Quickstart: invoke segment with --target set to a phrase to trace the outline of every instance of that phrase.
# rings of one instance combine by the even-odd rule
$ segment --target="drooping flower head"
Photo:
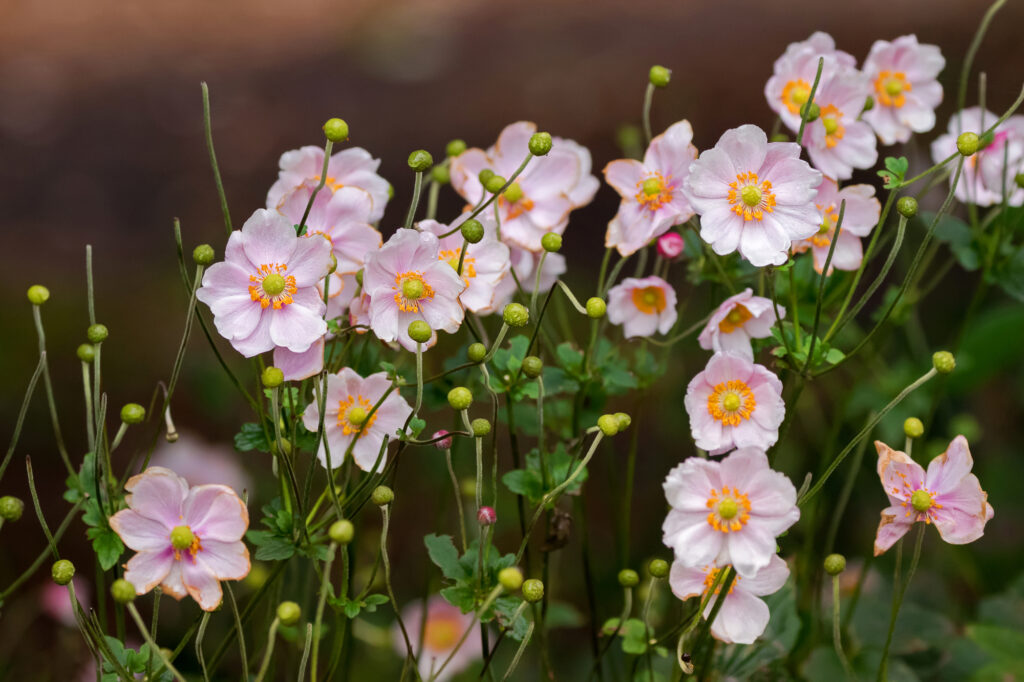
[[[775,323],[775,314],[771,299],[752,295],[752,289],[748,288],[743,291],[726,299],[718,307],[711,315],[698,340],[702,348],[716,352],[732,352],[745,358],[752,362],[754,357],[751,342],[752,338],[768,338],[771,334],[771,328]],[[779,305],[779,318],[785,318],[785,308]]]
[[[862,116],[873,128],[882,143],[888,145],[907,142],[913,132],[923,133],[931,130],[935,124],[935,109],[943,100],[943,90],[936,78],[946,64],[938,46],[919,44],[915,35],[906,35],[891,41],[878,40],[874,43],[863,65],[863,72],[872,84],[875,106]]]
[[[786,562],[774,554],[768,564],[749,577],[736,576],[711,627],[711,634],[717,639],[726,643],[751,644],[763,633],[770,619],[769,607],[759,597],[772,594],[782,588],[789,576],[790,572]],[[672,565],[669,581],[673,593],[680,599],[684,601],[692,597],[703,597],[711,589],[723,568],[717,568],[709,565],[701,567],[689,567],[677,560]],[[704,619],[708,618],[717,598],[709,600],[703,613]],[[715,595],[721,595],[720,585],[715,588]]]
[[[853,169],[871,168],[877,161],[877,143],[872,127],[859,118],[871,89],[870,83],[861,73],[851,69],[839,69],[827,79],[823,78],[814,101],[820,106],[820,117],[806,124],[802,143],[807,149],[813,165],[827,177],[841,180],[850,179]]]
[[[704,151],[692,165],[684,184],[684,191],[691,205],[701,217],[700,237],[710,244],[717,255],[724,255],[737,250],[755,266],[784,264],[791,241],[807,238],[816,232],[820,223],[813,201],[822,175],[799,158],[800,148],[796,143],[769,143],[764,132],[755,125],[744,125],[725,132],[712,149]]]
[[[496,311],[495,292],[499,284],[508,274],[510,263],[510,248],[496,239],[496,228],[490,219],[482,216],[485,230],[483,239],[475,244],[469,244],[462,262],[461,276],[466,286],[458,298],[466,309],[476,314],[488,314]],[[419,228],[438,236],[440,240],[439,258],[449,264],[454,269],[458,269],[464,243],[462,235],[457,231],[446,237],[440,236],[459,226],[466,218],[461,216],[448,226],[433,220],[419,221]]]
[[[376,172],[381,160],[373,158],[365,149],[354,147],[333,154],[329,160],[324,189],[332,193],[343,187],[356,187],[368,193],[372,200],[369,222],[376,223],[382,218],[389,196],[389,183]],[[321,180],[324,158],[324,149],[316,146],[305,146],[299,149],[286,152],[281,156],[279,163],[280,170],[278,179],[270,189],[267,198],[267,208],[274,209],[280,205],[282,197],[299,186],[309,183],[316,184]]]
[[[546,156],[535,157],[504,194],[497,199],[485,213],[491,216],[496,209],[500,220],[502,241],[534,252],[542,251],[541,239],[546,232],[564,233],[570,211],[590,203],[599,186],[597,178],[591,174],[591,157],[589,151],[574,141],[553,137],[552,148]],[[477,204],[485,194],[477,174],[487,168],[508,180],[527,157],[529,138],[538,130],[532,122],[518,122],[509,125],[501,133],[495,145],[486,150],[472,147],[450,161],[451,186],[470,204]]]
[[[625,338],[652,336],[656,333],[667,334],[677,321],[677,296],[671,285],[660,277],[652,276],[644,278],[627,278],[608,291],[607,319],[613,324],[622,325]]]
[[[664,133],[652,139],[642,162],[631,159],[622,159],[610,162],[604,169],[605,179],[622,197],[618,213],[609,223],[605,239],[606,248],[617,248],[621,256],[629,256],[673,226],[687,221],[694,213],[682,191],[682,185],[689,172],[690,165],[697,156],[697,148],[692,144],[693,132],[689,121],[683,120],[672,125]]]
[[[126,482],[128,509],[121,510],[110,518],[110,525],[127,547],[137,552],[125,565],[124,578],[135,587],[137,595],[145,594],[158,585],[177,600],[189,594],[205,612],[215,610],[222,601],[221,580],[242,580],[250,570],[249,551],[241,540],[248,527],[249,519],[246,506],[232,489],[223,485],[201,485],[190,488],[186,480],[164,467],[151,467]]]
[[[196,297],[211,308],[217,330],[246,358],[283,346],[294,352],[304,352],[326,332],[326,324],[323,317],[326,308],[316,284],[326,276],[330,266],[330,244],[320,236],[297,237],[293,225],[277,212],[259,208],[245,223],[240,231],[233,232],[228,240],[224,261],[213,265],[206,271]]]
[[[839,68],[854,68],[856,62],[853,56],[835,48],[835,42],[828,33],[816,32],[807,40],[790,44],[783,55],[776,60],[773,67],[773,75],[765,85],[765,96],[770,107],[794,133],[800,129],[801,109],[809,98],[816,74],[819,58],[824,58],[821,82],[827,80]]]
[[[752,446],[767,449],[777,441],[779,427],[784,419],[785,407],[781,397],[782,383],[773,373],[743,356],[727,352],[714,354],[702,372],[698,373],[688,385],[684,403],[690,419],[691,434],[697,446],[714,454],[720,454],[735,448]]]
[[[423,346],[428,348],[435,343],[437,329],[452,333],[457,331],[465,315],[458,297],[467,286],[447,260],[442,259],[439,238],[433,233],[401,228],[380,248],[367,256],[363,282],[364,291],[370,296],[369,313],[370,325],[377,337],[386,342],[398,340],[405,349],[414,351],[417,343],[408,336],[408,325],[415,320],[425,320],[434,332],[430,341]]]
[[[427,611],[425,621],[423,615],[423,604],[419,601],[412,602],[403,609],[402,619],[406,626],[410,641],[416,644],[422,637],[423,647],[417,652],[418,672],[424,680],[432,679],[442,682],[449,680],[464,670],[475,661],[481,659],[482,653],[480,638],[471,634],[456,652],[456,647],[463,634],[473,623],[472,614],[463,614],[460,609],[450,604],[441,597],[435,595],[427,601]],[[397,622],[392,629],[392,640],[395,652],[403,657],[407,655],[405,640]],[[435,678],[433,674],[440,669],[454,650],[453,658]]]
[[[1005,186],[1007,204],[1011,206],[1024,206],[1024,190],[1014,182],[1015,175],[1024,171],[1024,115],[1013,115],[996,127],[991,136],[982,137],[978,151],[965,160],[955,192],[956,198],[962,202],[984,207],[1002,203]],[[960,132],[974,132],[980,136],[998,120],[998,115],[978,107],[971,107],[951,116],[946,133],[933,140],[931,148],[933,160],[937,163],[957,152],[956,142]]]
[[[842,224],[830,265],[830,275],[832,269],[847,270],[857,270],[861,264],[863,253],[861,238],[868,236],[878,222],[881,207],[872,185],[851,185],[840,190],[834,180],[825,178],[819,187],[815,203],[821,218],[819,231],[807,239],[793,244],[793,251],[797,253],[812,250],[815,271],[822,273],[834,237],[842,201],[846,201]]]
[[[765,452],[758,448],[741,448],[719,461],[690,457],[670,471],[663,485],[667,500],[671,508],[663,524],[663,542],[674,551],[677,563],[690,568],[721,567],[732,564],[740,577],[751,578],[771,563],[776,554],[775,538],[799,520],[800,512],[796,504],[796,489],[785,475],[770,468]]]
[[[364,471],[373,471],[385,437],[394,440],[413,409],[396,390],[391,392],[374,412],[374,407],[392,386],[385,372],[379,372],[363,378],[348,366],[336,374],[328,376],[324,415],[324,428],[330,450],[332,470],[342,465],[347,449],[353,441],[352,456],[357,466]],[[302,414],[304,427],[312,433],[318,433],[320,416],[318,403],[314,399]],[[327,451],[321,441],[317,457],[323,466],[327,467]],[[379,470],[386,464],[386,453],[381,458]]]
[[[885,552],[917,522],[934,524],[943,540],[951,544],[965,544],[975,541],[983,535],[985,523],[994,516],[994,512],[976,476],[971,472],[973,461],[966,438],[960,435],[952,441],[946,451],[930,462],[927,471],[903,452],[893,450],[878,440],[875,444],[879,456],[877,471],[891,506],[882,511],[874,547],[875,556]]]

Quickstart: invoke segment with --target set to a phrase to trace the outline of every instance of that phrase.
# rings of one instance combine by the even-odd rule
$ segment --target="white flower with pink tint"
[[[250,571],[249,551],[241,540],[249,525],[248,509],[235,492],[226,485],[201,485],[190,488],[185,479],[164,467],[151,467],[126,482],[128,509],[121,510],[110,518],[110,525],[127,547],[137,552],[125,565],[124,578],[135,587],[137,594],[144,595],[158,585],[177,600],[189,594],[205,612],[215,610],[222,601],[221,580],[242,580]]]
[[[412,408],[396,390],[391,391],[375,411],[374,407],[392,386],[385,372],[379,372],[364,378],[347,366],[336,374],[328,376],[324,413],[324,426],[333,469],[341,466],[348,448],[352,445],[352,456],[357,466],[364,471],[373,471],[385,437],[394,440],[412,412]],[[318,403],[315,399],[307,407],[302,416],[305,428],[312,433],[318,433],[320,416]],[[319,446],[318,460],[327,467],[327,452],[322,441]],[[386,462],[386,456],[382,456],[379,470]]]
[[[508,246],[496,239],[496,227],[489,218],[481,216],[485,231],[484,239],[474,244],[469,244],[462,262],[461,276],[466,286],[458,298],[466,309],[476,314],[488,314],[496,311],[495,292],[502,280],[508,275],[510,264],[510,251]],[[424,220],[417,223],[420,229],[437,235],[440,240],[439,258],[457,270],[465,241],[458,230],[446,237],[440,236],[459,226],[469,214],[464,214],[449,226],[433,220]]]
[[[966,159],[955,192],[956,198],[962,202],[982,206],[991,206],[1003,202],[1004,183],[1008,206],[1024,206],[1024,189],[1015,183],[1015,175],[1024,171],[1024,116],[1013,115],[996,127],[990,138],[982,138],[978,151]],[[978,107],[970,107],[952,116],[949,122],[947,132],[934,140],[931,147],[932,158],[937,164],[957,152],[956,141],[960,132],[974,132],[980,136],[998,120],[998,115]]]
[[[683,190],[700,218],[700,235],[720,256],[737,251],[755,266],[782,265],[786,260],[791,241],[807,238],[816,232],[820,223],[813,201],[823,175],[800,159],[800,146],[794,143],[769,143],[764,132],[755,125],[745,125],[725,132],[712,149],[704,151],[692,165]]]
[[[927,471],[903,452],[894,450],[878,440],[875,444],[879,456],[877,471],[891,506],[882,511],[874,546],[874,554],[878,556],[886,551],[909,531],[915,522],[934,524],[943,540],[951,544],[966,544],[981,538],[987,521],[994,516],[993,508],[987,501],[987,496],[976,476],[971,473],[973,461],[966,438],[960,434],[951,442],[946,451],[930,462]]]
[[[666,334],[672,329],[678,317],[677,308],[677,297],[673,287],[660,277],[652,276],[643,279],[627,278],[608,291],[607,319],[613,324],[622,325],[625,338],[653,336],[655,333]]]
[[[278,346],[273,350],[273,365],[282,371],[284,381],[294,381],[308,378],[322,371],[323,367],[326,342],[335,336],[327,333],[309,347],[306,351],[299,353],[292,352],[286,348]],[[353,303],[349,298],[359,289],[353,276],[345,275],[352,278],[351,285],[346,296],[329,297],[327,301],[327,311],[325,319],[330,320],[337,319],[341,321],[347,318],[347,314]],[[365,333],[358,329],[356,333]]]
[[[840,69],[828,79],[822,79],[814,100],[820,108],[820,117],[806,124],[802,143],[807,148],[812,164],[826,176],[840,180],[850,179],[853,169],[864,169],[872,167],[877,161],[877,141],[871,126],[859,118],[871,89],[870,83],[861,73],[851,69]]]
[[[386,342],[397,341],[407,350],[414,351],[418,345],[408,335],[408,325],[415,320],[424,320],[433,330],[432,338],[423,347],[428,348],[435,343],[437,329],[452,333],[457,331],[465,315],[458,298],[467,285],[449,263],[441,258],[440,241],[434,233],[401,228],[380,249],[367,256],[363,279],[363,290],[370,296],[369,315],[370,326],[379,339]]]
[[[663,234],[671,227],[689,219],[694,213],[682,191],[682,185],[689,172],[690,165],[697,156],[697,148],[692,144],[693,132],[689,121],[683,120],[672,125],[662,134],[653,139],[647,149],[642,162],[632,159],[622,159],[610,162],[603,171],[606,180],[622,197],[618,213],[609,223],[605,239],[606,248],[617,248],[621,256],[627,256],[642,248],[653,239]]]
[[[771,337],[771,328],[776,322],[774,308],[770,299],[753,295],[752,289],[748,288],[743,291],[728,298],[713,312],[698,338],[701,348],[718,352],[728,351],[744,357],[750,361],[754,358],[751,339]],[[779,305],[779,318],[785,318],[785,309]]]
[[[495,291],[494,308],[499,310],[512,301],[517,290],[516,277],[527,295],[532,293],[536,282],[537,266],[541,267],[538,293],[543,293],[551,289],[559,277],[567,271],[566,257],[559,253],[536,253],[510,245],[510,273],[497,284]]]
[[[697,446],[711,454],[721,454],[734,448],[755,447],[766,450],[777,441],[779,427],[784,419],[785,407],[781,396],[782,382],[766,368],[741,355],[724,352],[715,354],[702,372],[698,373],[688,385],[684,403],[690,419],[691,434]]]
[[[808,100],[816,75],[819,58],[825,58],[820,84],[829,78],[839,68],[854,68],[856,61],[852,55],[836,49],[834,39],[827,33],[815,32],[808,40],[790,44],[783,55],[776,60],[773,67],[773,75],[766,84],[764,94],[770,107],[792,131],[797,132],[800,126],[802,107]]]
[[[369,222],[376,223],[382,218],[389,196],[389,183],[376,172],[381,160],[373,158],[365,149],[354,147],[333,154],[328,162],[324,189],[332,193],[344,187],[354,187],[366,191],[372,200]],[[279,178],[270,189],[267,198],[267,208],[276,210],[284,196],[301,185],[320,183],[324,161],[324,149],[316,146],[305,146],[299,149],[286,152],[279,159]]]
[[[869,235],[878,222],[881,208],[873,186],[864,184],[847,186],[840,190],[836,181],[825,178],[819,187],[815,203],[821,218],[821,225],[817,233],[805,240],[793,243],[794,254],[809,250],[813,253],[814,268],[819,274],[823,271],[837,226],[841,204],[845,200],[846,204],[839,236],[833,252],[829,275],[833,269],[850,271],[859,269],[863,256],[862,238]]]
[[[574,141],[553,137],[552,148],[546,156],[533,158],[508,190],[484,212],[490,216],[497,209],[502,241],[535,252],[542,251],[541,239],[546,232],[564,233],[570,211],[590,203],[599,186],[597,178],[591,174],[591,157],[589,151]],[[538,130],[532,122],[518,122],[509,125],[501,133],[496,144],[487,150],[471,148],[450,160],[451,186],[470,204],[477,204],[485,194],[478,177],[480,170],[489,169],[508,180],[527,157],[529,139]]]
[[[764,632],[770,619],[770,613],[767,605],[760,597],[772,594],[782,588],[790,574],[787,563],[774,554],[768,564],[749,577],[736,576],[711,627],[711,634],[717,639],[726,643],[751,644]],[[711,566],[689,567],[678,561],[674,561],[668,581],[673,592],[682,601],[695,597],[705,597],[723,569]],[[721,584],[714,589],[716,597],[708,601],[702,616],[707,619],[721,593]]]
[[[424,619],[422,601],[410,602],[402,611],[402,620],[406,627],[409,638],[414,647],[422,640],[422,649],[417,651],[418,671],[423,680],[433,680],[440,682],[450,680],[482,657],[482,649],[479,635],[471,634],[461,646],[456,648],[464,632],[473,625],[474,620],[472,614],[463,614],[460,609],[450,604],[442,597],[434,595],[427,602],[427,611]],[[392,640],[395,652],[403,658],[407,655],[405,639],[397,623],[392,627]],[[451,660],[438,675],[434,676],[451,654]]]
[[[304,352],[326,332],[326,324],[323,317],[326,308],[316,284],[327,275],[330,265],[330,243],[319,236],[297,237],[293,225],[278,213],[259,208],[246,222],[241,230],[232,233],[227,244],[224,261],[213,265],[206,271],[196,298],[210,307],[217,330],[245,357],[252,357],[281,345],[294,352]]]
[[[921,133],[930,131],[935,125],[935,109],[943,100],[943,90],[936,78],[946,64],[938,46],[919,44],[915,35],[906,35],[891,41],[878,40],[873,44],[861,70],[873,85],[874,107],[863,114],[863,119],[871,125],[883,144],[906,143],[913,132]]]
[[[690,568],[733,566],[739,576],[749,579],[770,564],[776,553],[776,537],[793,525],[800,517],[795,487],[785,475],[770,468],[764,451],[757,448],[741,448],[719,461],[690,457],[670,471],[663,485],[667,500],[671,508],[663,524],[663,542],[675,552],[676,562]]]

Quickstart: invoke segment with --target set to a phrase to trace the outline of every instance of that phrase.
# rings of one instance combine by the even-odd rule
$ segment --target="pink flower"
[[[824,57],[824,65],[819,86],[839,68],[853,68],[856,62],[853,56],[836,49],[833,38],[828,33],[816,32],[805,41],[790,44],[783,55],[775,61],[772,76],[766,84],[764,92],[769,105],[772,109],[792,131],[797,132],[800,126],[802,106],[807,102],[816,74],[819,58]]]
[[[748,288],[743,291],[726,299],[712,314],[698,338],[701,348],[719,353],[725,351],[737,354],[752,362],[754,357],[751,342],[751,338],[766,338],[771,336],[771,327],[776,323],[772,300],[752,295],[752,289]],[[785,310],[780,304],[778,313],[781,318],[785,318]]]
[[[496,285],[493,308],[499,310],[512,301],[517,290],[516,279],[512,277],[512,271],[526,293],[533,293],[536,278],[537,267],[543,255],[543,262],[541,266],[539,294],[545,292],[555,285],[555,281],[567,271],[566,258],[561,253],[536,253],[510,245],[510,256],[511,262],[510,273]]]
[[[912,132],[924,133],[931,130],[935,124],[935,109],[943,100],[943,90],[936,78],[946,64],[938,46],[919,44],[915,35],[905,35],[891,42],[882,40],[875,41],[863,65],[863,73],[873,85],[875,106],[863,114],[863,119],[872,126],[882,143],[888,145],[908,142]]]
[[[840,205],[845,199],[846,205],[838,241],[834,250],[829,275],[832,269],[852,271],[859,268],[863,255],[861,238],[869,235],[877,223],[880,215],[880,205],[872,185],[851,185],[839,190],[838,185],[833,179],[825,178],[819,187],[815,203],[821,218],[819,232],[805,240],[792,244],[794,253],[812,250],[815,270],[821,274],[827,259],[838,220]]]
[[[356,440],[351,453],[357,466],[364,471],[373,471],[385,437],[395,440],[398,431],[402,429],[413,408],[395,390],[391,392],[374,412],[374,407],[392,385],[385,372],[379,372],[364,378],[346,366],[338,374],[328,376],[324,415],[324,428],[330,450],[332,470],[342,465],[348,447]],[[315,399],[307,407],[302,416],[304,425],[311,433],[318,433],[320,415],[318,403]],[[323,442],[319,444],[318,459],[327,467],[327,455]],[[386,453],[381,457],[380,468],[386,463]]]
[[[282,371],[285,381],[291,381],[302,380],[313,376],[321,372],[323,368],[324,354],[326,339],[326,334],[311,345],[305,352],[295,353],[283,347],[275,347],[273,355],[273,365]]]
[[[785,475],[770,468],[765,452],[758,448],[741,448],[719,461],[690,457],[670,471],[663,485],[667,500],[671,508],[663,524],[663,542],[674,550],[676,562],[688,568],[733,565],[739,577],[751,578],[771,563],[776,553],[775,538],[795,523],[801,514],[796,504],[796,489]]]
[[[657,243],[657,250],[659,255],[664,258],[671,260],[677,258],[683,254],[685,249],[685,242],[682,236],[676,232],[668,232],[659,237]]]
[[[822,175],[799,158],[800,148],[796,143],[769,143],[764,132],[753,124],[725,131],[713,149],[704,151],[692,165],[684,184],[684,192],[701,219],[700,237],[710,244],[716,254],[723,255],[737,251],[755,266],[782,265],[787,259],[787,252],[792,241],[809,237],[818,230],[819,220],[813,202]]]
[[[495,292],[500,282],[507,276],[510,265],[510,248],[496,239],[496,226],[488,217],[482,221],[485,228],[485,237],[477,243],[468,245],[462,265],[462,279],[466,286],[458,299],[467,310],[480,314],[495,312]],[[459,217],[449,226],[433,220],[424,220],[417,223],[420,229],[438,235],[440,242],[439,259],[458,269],[464,239],[458,231],[446,237],[440,236],[464,222],[464,217]]]
[[[160,583],[165,592],[179,600],[188,594],[206,611],[216,610],[222,599],[221,580],[242,580],[250,570],[249,551],[241,540],[249,524],[247,507],[232,489],[223,485],[201,485],[190,488],[185,479],[164,467],[152,467],[129,479],[126,485],[128,509],[120,511],[110,518],[110,525],[127,547],[137,552],[125,566],[124,578],[134,586],[138,595],[146,594]]]
[[[472,615],[463,613],[436,594],[428,600],[426,617],[424,622],[422,601],[411,602],[403,609],[402,618],[414,648],[421,639],[421,624],[423,624],[422,637],[422,649],[417,652],[419,674],[424,680],[433,679],[439,682],[450,680],[482,656],[481,640],[478,634],[471,634],[456,652],[456,647],[463,634],[473,623]],[[392,640],[395,652],[404,658],[407,653],[405,641],[397,622],[392,629]],[[431,677],[445,662],[454,650],[454,656],[438,676]]]
[[[618,213],[609,223],[605,240],[606,248],[616,247],[622,256],[629,256],[673,226],[685,222],[695,213],[682,191],[682,185],[689,172],[690,165],[697,156],[697,148],[692,144],[693,132],[688,121],[684,120],[674,124],[663,133],[652,140],[642,162],[631,159],[622,159],[610,162],[603,171],[607,182],[619,193],[622,199]]]
[[[877,470],[891,506],[882,511],[874,548],[875,556],[882,554],[907,533],[915,522],[933,523],[944,541],[951,544],[967,544],[983,536],[985,523],[994,516],[994,512],[976,476],[971,473],[973,461],[966,438],[960,435],[951,442],[946,451],[930,462],[927,471],[903,452],[893,450],[879,440],[875,443],[879,457]]]
[[[376,172],[381,160],[372,158],[369,152],[361,148],[353,147],[333,154],[329,160],[325,185],[326,190],[333,192],[344,187],[353,187],[361,189],[368,193],[373,201],[368,222],[375,223],[382,219],[389,195],[389,183]],[[324,148],[313,146],[305,146],[299,149],[286,152],[281,156],[279,163],[279,177],[269,191],[267,198],[267,208],[274,209],[278,207],[283,197],[292,190],[311,181],[314,185],[320,181],[323,168]]]
[[[1003,198],[1004,178],[1008,206],[1024,206],[1024,189],[1014,183],[1015,174],[1024,172],[1024,116],[1016,115],[1010,117],[994,130],[992,140],[985,146],[979,145],[979,151],[965,160],[960,179],[955,190],[955,197],[962,202],[983,206],[989,206],[1001,203]],[[956,141],[960,132],[975,132],[979,136],[999,119],[996,114],[976,107],[970,107],[952,116],[948,125],[947,133],[934,140],[931,147],[933,160],[937,163],[957,152]]]
[[[458,330],[464,315],[459,296],[467,286],[447,261],[442,259],[439,239],[433,233],[401,228],[380,249],[367,256],[363,282],[365,292],[370,296],[369,321],[374,333],[385,342],[397,341],[408,350],[414,351],[417,343],[408,336],[408,325],[415,320],[425,320],[435,333],[425,347],[430,348],[436,341],[436,331],[441,329],[451,334]]]
[[[279,214],[260,208],[245,223],[241,230],[231,233],[225,252],[225,261],[212,265],[205,273],[196,297],[210,307],[217,330],[246,358],[283,346],[294,352],[304,352],[326,332],[324,318],[325,306],[316,284],[327,275],[330,263],[330,244],[321,237],[297,237],[293,226]]]
[[[712,454],[721,454],[734,448],[755,447],[767,450],[778,439],[778,429],[784,419],[785,407],[781,397],[782,384],[776,376],[764,367],[740,355],[726,352],[714,354],[704,369],[692,379],[688,386],[684,402],[690,421],[691,433],[698,447]]]
[[[178,440],[173,443],[163,442],[157,446],[150,461],[153,466],[165,467],[174,471],[191,486],[211,484],[218,482],[231,488],[237,492],[251,491],[252,481],[240,463],[237,453],[229,446],[210,443],[200,435],[187,431],[180,431]]]
[[[787,563],[774,554],[768,564],[748,578],[736,575],[710,631],[716,639],[728,643],[751,644],[763,633],[770,619],[769,607],[759,597],[775,593],[784,585],[790,574]],[[684,601],[692,597],[703,597],[711,588],[722,568],[707,566],[699,568],[687,566],[676,560],[672,566],[669,581],[673,593],[680,599]],[[706,620],[719,596],[708,602],[703,614]],[[715,595],[720,595],[721,589],[720,585],[715,591]]]
[[[599,186],[597,178],[591,174],[591,158],[588,150],[571,140],[554,137],[552,148],[546,156],[533,158],[506,194],[498,198],[484,214],[492,215],[496,209],[500,219],[501,241],[535,252],[541,251],[541,239],[546,232],[564,233],[570,211],[590,203]],[[451,159],[450,170],[452,187],[470,204],[477,204],[485,194],[478,178],[479,172],[486,168],[507,179],[511,177],[527,156],[529,139],[536,130],[536,124],[529,122],[519,122],[508,125],[501,133],[496,144],[487,150],[472,148]]]
[[[820,106],[820,117],[806,124],[802,143],[807,148],[812,164],[826,176],[841,180],[850,179],[853,169],[871,168],[877,161],[876,139],[872,127],[859,118],[871,89],[870,83],[861,73],[851,69],[840,69],[827,79],[822,79],[814,101]]]
[[[618,285],[609,290],[607,312],[609,323],[622,325],[625,338],[654,336],[655,332],[665,334],[671,330],[677,320],[678,314],[676,309],[677,299],[674,289],[664,280],[654,275],[643,279],[627,278]]]

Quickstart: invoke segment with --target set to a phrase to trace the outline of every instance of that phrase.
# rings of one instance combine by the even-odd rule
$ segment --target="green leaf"
[[[245,534],[250,543],[257,547],[255,558],[262,561],[271,561],[288,559],[295,554],[295,546],[289,539],[268,531],[250,530]]]
[[[972,624],[967,626],[966,631],[967,637],[976,643],[986,652],[999,661],[1024,664],[1024,633],[999,626],[980,624]]]
[[[837,348],[830,348],[825,355],[825,361],[832,365],[838,364],[840,362],[845,358],[845,353]]]
[[[559,366],[570,376],[577,379],[582,378],[583,358],[584,360],[583,352],[575,348],[571,342],[564,342],[556,348],[556,353]]]
[[[241,430],[234,436],[234,444],[236,449],[243,452],[255,450],[262,452],[270,452],[270,448],[262,428],[259,424],[253,423],[246,423],[241,426]]]
[[[1014,255],[1000,265],[995,280],[1006,293],[1018,301],[1024,302],[1024,247],[1018,249]]]
[[[450,604],[459,608],[464,613],[468,613],[474,610],[475,606],[475,595],[474,591],[471,587],[460,585],[443,588],[440,593],[445,600]]]
[[[506,487],[512,492],[518,495],[522,495],[532,502],[537,502],[543,497],[544,493],[543,481],[539,472],[530,469],[509,471],[503,475],[502,480]]]
[[[87,529],[87,535],[92,541],[92,545],[102,569],[107,571],[116,564],[124,550],[124,546],[120,538],[112,529],[103,527],[95,527]]]
[[[647,649],[647,632],[643,622],[639,619],[631,618],[625,622],[619,634],[623,637],[622,646],[623,652],[628,654],[639,655],[645,653]]]
[[[410,420],[407,433],[407,437],[416,438],[426,426],[425,420],[418,418],[414,418]]]
[[[445,577],[456,581],[470,577],[471,573],[466,571],[464,567],[459,561],[459,555],[451,536],[446,535],[440,536],[433,533],[424,537],[424,543],[431,561],[442,570]]]

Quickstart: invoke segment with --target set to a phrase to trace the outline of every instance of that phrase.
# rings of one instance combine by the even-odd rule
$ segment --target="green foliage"
[[[136,675],[144,674],[148,669],[151,673],[161,666],[161,660],[157,652],[151,652],[148,644],[144,644],[137,650],[125,647],[116,637],[106,636],[104,638],[112,653],[120,665],[129,672]],[[111,662],[104,660],[100,672],[100,678],[102,682],[119,682],[118,670]],[[169,670],[164,669],[158,676],[150,678],[155,682],[172,682],[173,676]]]
[[[284,509],[280,498],[276,497],[269,503],[262,507],[263,517],[260,523],[269,530],[248,530],[245,538],[257,548],[255,559],[262,561],[275,561],[288,559],[297,554],[322,561],[327,558],[328,548],[325,544],[306,544],[297,542],[295,521],[293,516],[288,510]]]
[[[909,162],[906,157],[885,157],[884,164],[887,170],[880,170],[876,172],[884,181],[884,187],[887,189],[893,189],[897,188],[901,185],[905,178],[906,173],[909,167]]]
[[[388,603],[389,599],[385,594],[369,594],[362,600],[343,597],[331,597],[327,600],[335,609],[341,611],[349,619],[353,619],[359,616],[361,612],[372,613],[376,612],[378,606]]]
[[[544,496],[567,478],[573,466],[578,463],[566,450],[562,443],[558,443],[553,451],[546,454],[550,485],[545,487],[541,458],[538,449],[531,450],[526,457],[526,468],[509,471],[503,475],[502,480],[508,489],[514,493],[526,497],[532,505],[539,503]],[[566,493],[577,492],[587,477],[587,470],[584,468],[577,477],[568,487]]]

